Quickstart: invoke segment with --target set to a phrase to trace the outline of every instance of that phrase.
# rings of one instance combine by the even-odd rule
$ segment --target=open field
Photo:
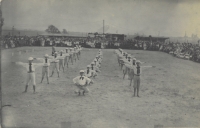
[[[113,49],[103,49],[103,57],[101,72],[94,80],[95,83],[89,87],[90,93],[85,96],[77,96],[74,92],[75,88],[72,79],[78,75],[80,69],[85,69],[87,65],[91,63],[98,51],[98,49],[83,49],[81,53],[81,59],[73,65],[69,64],[69,68],[66,68],[64,73],[61,71],[59,79],[55,71],[53,78],[50,77],[50,84],[48,85],[45,78],[42,84],[40,84],[41,76],[41,67],[36,69],[36,89],[37,93],[33,95],[32,86],[29,85],[28,92],[24,94],[23,92],[25,87],[26,71],[23,67],[14,64],[13,62],[19,61],[26,62],[29,56],[36,57],[41,57],[46,53],[51,54],[51,47],[22,47],[13,49],[3,50],[1,61],[2,85],[3,105],[11,105],[3,108],[3,124],[7,127],[56,128],[56,127],[60,128],[62,125],[71,126],[71,128],[152,128],[156,125],[162,125],[168,127],[200,127],[200,64],[191,61],[175,58],[165,53],[150,51],[126,50],[138,59],[146,63],[142,65],[152,65],[157,67],[151,68],[143,69],[141,80],[140,98],[132,97],[133,92],[133,88],[129,86],[129,82],[127,76],[123,81],[122,76],[122,72],[118,65],[116,56]],[[16,54],[12,56],[12,52],[17,53],[18,50],[30,50],[26,53],[22,51],[22,55]],[[32,48],[36,50],[32,53]]]

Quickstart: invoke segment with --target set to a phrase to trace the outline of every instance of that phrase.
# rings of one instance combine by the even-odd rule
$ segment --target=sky
[[[48,28],[49,25],[55,25],[59,30],[66,29],[67,31],[84,32],[102,32],[103,20],[106,29],[105,33],[118,33],[125,34],[129,35],[137,33],[146,35],[159,36],[185,36],[185,31],[188,36],[192,34],[197,34],[200,38],[200,0],[2,0],[2,11],[4,20],[4,24],[3,29],[7,29],[13,26],[17,29],[24,29],[41,30],[43,31]]]

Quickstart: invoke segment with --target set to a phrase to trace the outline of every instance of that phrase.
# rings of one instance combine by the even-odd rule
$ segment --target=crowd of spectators
[[[35,36],[30,37],[28,36],[5,36],[2,41],[2,48],[11,48],[25,46],[51,46],[64,47],[68,46],[69,47],[73,47],[77,44],[81,45],[82,47],[91,48],[91,47],[96,48],[106,48],[110,49],[110,48],[114,49],[118,48],[127,49],[141,50],[162,51],[171,54],[179,58],[188,59],[198,62],[200,62],[200,48],[198,44],[187,43],[183,43],[175,42],[177,43],[171,42],[164,42],[154,41],[156,42],[148,41],[143,41],[131,39],[125,40],[120,40],[116,41],[111,39],[107,39],[98,37],[94,38],[89,37],[85,38],[71,37],[55,37]]]
[[[184,59],[189,59],[196,62],[200,62],[200,48],[199,44],[185,43],[179,43],[167,42],[169,43],[165,43],[162,45],[161,46],[159,50],[173,55],[173,56]]]

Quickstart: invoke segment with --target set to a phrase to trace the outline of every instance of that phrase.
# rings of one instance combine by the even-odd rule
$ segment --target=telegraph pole
[[[0,37],[2,37],[2,27],[4,23],[4,20],[2,16],[2,1],[0,1]]]
[[[104,35],[104,19],[103,21],[103,37]]]

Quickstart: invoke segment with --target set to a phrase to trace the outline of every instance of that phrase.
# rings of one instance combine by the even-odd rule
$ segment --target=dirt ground
[[[73,84],[72,79],[78,75],[80,69],[85,69],[87,65],[91,63],[98,51],[98,49],[83,49],[82,51],[80,60],[66,68],[64,74],[61,70],[60,77],[58,79],[56,72],[50,80],[50,84],[48,86],[46,79],[40,85],[41,75],[41,67],[36,69],[36,89],[37,93],[33,94],[32,84],[29,87],[27,93],[22,93],[25,87],[26,71],[22,66],[15,65],[13,62],[21,61],[26,63],[28,56],[37,57],[41,57],[46,53],[51,54],[51,47],[22,47],[20,48],[3,50],[1,59],[2,69],[2,105],[12,105],[10,106],[3,107],[3,125],[6,127],[57,128],[65,127],[78,128],[153,128],[154,126],[175,127],[200,127],[200,64],[190,61],[176,58],[165,53],[155,51],[126,50],[138,59],[145,62],[144,66],[148,65],[157,66],[154,68],[143,68],[141,80],[140,98],[132,97],[133,92],[133,88],[129,86],[129,81],[127,77],[123,80],[122,77],[122,72],[118,65],[116,56],[113,49],[103,49],[103,58],[101,72],[94,80],[95,83],[89,87],[90,93],[83,96],[78,96],[73,92],[76,88]],[[22,49],[22,54],[17,53]],[[16,55],[12,56],[12,51]],[[26,54],[25,50],[28,50]]]

